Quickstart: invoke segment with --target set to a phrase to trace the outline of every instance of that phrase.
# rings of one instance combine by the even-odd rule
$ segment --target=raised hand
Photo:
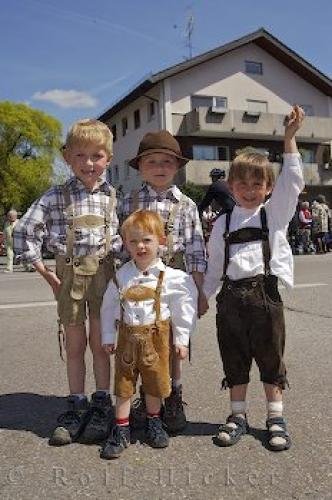
[[[295,104],[292,108],[291,112],[286,116],[285,121],[285,137],[289,138],[290,139],[295,136],[295,134],[299,129],[302,125],[304,118],[305,114],[303,110],[300,106],[296,105]]]

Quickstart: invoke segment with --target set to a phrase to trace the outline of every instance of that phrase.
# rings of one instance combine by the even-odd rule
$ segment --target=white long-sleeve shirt
[[[116,344],[116,321],[120,319],[120,300],[119,289],[123,292],[134,285],[141,285],[156,289],[160,271],[165,271],[161,293],[161,320],[170,319],[173,333],[173,342],[177,345],[187,346],[191,335],[195,328],[197,313],[197,289],[192,277],[180,270],[174,269],[164,265],[161,259],[157,259],[144,273],[136,267],[134,261],[128,262],[117,271],[116,276],[119,288],[111,281],[105,293],[102,305],[101,312],[102,344]],[[153,299],[137,301],[122,300],[124,323],[131,326],[153,324],[156,318]]]
[[[293,287],[293,259],[290,247],[287,240],[287,227],[295,212],[299,194],[304,188],[304,182],[300,155],[296,153],[286,153],[282,170],[278,177],[270,199],[264,204],[267,216],[267,223],[269,230],[269,241],[271,252],[270,266],[272,274],[280,278],[286,286]],[[250,277],[260,274],[264,274],[264,264],[261,240],[247,243],[230,245],[230,260],[226,274],[232,280],[236,280]],[[220,288],[223,271],[225,243],[224,238],[226,216],[222,215],[215,223],[210,238],[208,248],[208,268],[204,283],[204,291],[208,299]],[[261,205],[253,209],[247,209],[236,205],[232,212],[229,231],[232,232],[241,228],[250,227],[261,227],[260,214]]]

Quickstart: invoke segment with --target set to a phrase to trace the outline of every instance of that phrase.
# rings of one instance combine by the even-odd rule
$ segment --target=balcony
[[[182,179],[183,182],[191,182],[200,185],[206,185],[210,184],[211,180],[209,176],[210,171],[214,168],[219,168],[225,170],[227,180],[230,162],[226,161],[210,161],[190,160],[185,167],[185,179]],[[304,163],[303,170],[304,168],[304,175],[306,186],[332,186],[332,168],[326,170],[318,165],[317,163]],[[281,166],[278,163],[272,163],[276,177]]]
[[[232,137],[233,138],[246,138],[272,140],[282,140],[284,132],[284,115],[268,113],[261,113],[256,116],[248,114],[242,110],[229,110],[224,114],[212,113],[208,107],[200,107],[191,111],[184,115],[173,115],[173,131],[175,135],[186,136]],[[297,137],[299,141],[317,143],[328,141],[332,140],[332,118],[308,116],[299,132]]]

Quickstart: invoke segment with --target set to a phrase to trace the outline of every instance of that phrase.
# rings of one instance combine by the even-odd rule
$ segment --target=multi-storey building
[[[114,185],[123,187],[124,192],[139,185],[140,179],[136,171],[129,167],[128,160],[135,156],[139,142],[146,132],[166,129],[176,136],[181,145],[183,154],[192,159],[178,175],[178,184],[189,182],[205,186],[210,182],[209,173],[212,168],[219,167],[228,171],[230,162],[237,150],[251,146],[268,153],[277,171],[280,163],[283,146],[284,117],[294,103],[300,104],[306,112],[305,124],[298,134],[298,142],[305,166],[306,198],[313,199],[317,193],[325,194],[332,203],[332,169],[331,152],[332,130],[332,80],[264,29],[260,30],[148,77],[101,115],[100,119],[108,124],[114,135],[114,158],[110,171],[110,178]]]

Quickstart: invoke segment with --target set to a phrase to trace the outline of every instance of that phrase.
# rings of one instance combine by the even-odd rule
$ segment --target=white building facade
[[[177,180],[179,184],[190,182],[200,185],[206,185],[210,182],[209,173],[213,167],[223,168],[227,173],[231,160],[239,149],[250,146],[267,153],[278,170],[283,147],[284,118],[293,103],[300,104],[306,111],[306,121],[298,136],[298,143],[305,164],[306,194],[309,199],[320,193],[325,194],[332,203],[332,172],[331,151],[332,129],[332,81],[266,31],[262,29],[249,35],[149,77],[103,114],[100,119],[108,124],[114,135],[114,158],[110,170],[110,179],[115,187],[122,186],[124,192],[139,186],[141,181],[137,171],[128,166],[128,160],[136,155],[139,142],[146,132],[167,129],[179,140],[184,155],[193,159],[181,171]]]

